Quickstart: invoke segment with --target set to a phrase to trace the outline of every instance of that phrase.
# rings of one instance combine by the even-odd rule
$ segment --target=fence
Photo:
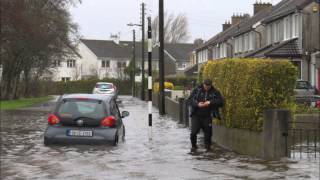
[[[288,122],[288,134],[286,134],[286,146],[288,150],[286,153],[287,156],[293,158],[309,158],[313,157],[316,158],[320,156],[320,112],[319,114],[301,115],[297,116],[295,121],[292,121]]]

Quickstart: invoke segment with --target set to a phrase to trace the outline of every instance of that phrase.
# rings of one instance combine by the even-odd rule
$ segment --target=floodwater
[[[266,161],[241,155],[225,150],[214,145],[211,153],[202,152],[190,155],[189,129],[178,124],[169,117],[159,117],[157,110],[153,108],[153,124],[152,141],[149,137],[147,103],[128,96],[121,96],[122,104],[119,109],[130,111],[130,116],[124,119],[126,130],[126,141],[115,147],[111,146],[87,146],[83,145],[63,146],[53,146],[47,147],[43,145],[43,134],[47,125],[46,118],[49,112],[30,110],[1,112],[1,179],[70,179],[74,180],[85,179],[99,179],[116,180],[120,179],[139,180],[177,180],[184,179],[193,180],[216,179],[226,179],[230,180],[237,179],[319,179],[319,158],[289,159],[285,158],[280,161]],[[199,138],[200,149],[204,139]]]

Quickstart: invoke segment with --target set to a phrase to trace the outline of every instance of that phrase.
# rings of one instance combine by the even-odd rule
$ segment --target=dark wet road
[[[168,117],[159,118],[155,108],[154,113],[153,140],[149,142],[147,120],[147,104],[131,97],[121,97],[123,104],[120,110],[127,110],[131,113],[129,117],[123,120],[126,126],[126,143],[120,143],[117,147],[107,146],[60,146],[44,147],[43,142],[43,135],[47,122],[46,117],[48,113],[44,112],[24,111],[1,112],[1,179],[109,179],[135,179],[139,180],[146,179],[150,180],[165,179],[173,180],[184,179],[197,180],[210,179],[313,179],[319,180],[319,159],[312,158],[308,159],[296,159],[269,162],[244,156],[240,156],[217,147],[210,153],[202,153],[195,155],[188,154],[190,145],[189,140],[189,130],[179,125]]]

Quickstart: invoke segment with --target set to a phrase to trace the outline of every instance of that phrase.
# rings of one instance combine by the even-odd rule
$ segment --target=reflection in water
[[[9,111],[1,113],[1,137],[2,141],[1,152],[1,179],[131,179],[151,179],[229,179],[319,179],[319,159],[312,158],[308,159],[284,159],[280,161],[266,161],[242,156],[214,146],[212,152],[206,153],[201,146],[198,153],[190,154],[189,130],[178,124],[169,117],[159,117],[155,108],[154,113],[153,140],[149,142],[148,131],[147,104],[131,97],[120,97],[122,101],[121,110],[126,110],[130,112],[130,117],[123,119],[126,126],[126,142],[115,147],[102,145],[96,146],[79,145],[75,146],[56,146],[44,147],[43,142],[43,133],[46,127],[46,117],[48,113],[29,111]]]

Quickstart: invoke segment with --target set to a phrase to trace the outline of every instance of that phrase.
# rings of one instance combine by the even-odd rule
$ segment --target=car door
[[[111,111],[112,115],[116,118],[116,126],[118,130],[118,134],[120,138],[121,136],[122,138],[124,129],[121,116],[119,109],[115,100],[113,98],[111,101]]]

